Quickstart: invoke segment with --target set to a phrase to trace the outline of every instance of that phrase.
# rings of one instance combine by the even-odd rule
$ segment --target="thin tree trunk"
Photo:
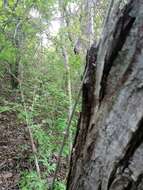
[[[85,54],[86,54],[87,49],[90,47],[93,42],[93,37],[95,40],[94,31],[94,25],[93,21],[94,13],[94,8],[97,0],[84,0],[83,4],[81,8],[82,9],[81,12],[80,24],[81,32],[82,36],[78,37],[78,38],[75,44],[74,50],[75,54],[81,53],[81,52]]]
[[[3,0],[3,7],[6,9],[8,6],[8,0]]]
[[[66,73],[66,89],[68,96],[69,103],[68,112],[68,119],[69,121],[71,116],[72,110],[72,86],[71,81],[70,70],[69,59],[66,45],[65,44],[65,40],[63,36],[61,36],[61,42],[62,42],[61,46],[62,54],[64,62],[65,69]],[[66,5],[65,7],[64,2],[63,0],[59,0],[59,7],[61,15],[61,26],[65,27],[65,28],[67,27],[68,29],[68,19],[66,13]],[[72,145],[72,139],[73,141],[72,135],[69,130],[69,135],[68,133],[69,139],[69,149],[71,153]],[[73,41],[72,40],[70,36],[70,33],[68,33],[68,34],[69,41]],[[70,160],[70,158],[68,158],[68,163]]]
[[[19,85],[19,79],[18,81],[19,75],[19,70],[20,72],[19,66],[21,57],[20,56],[20,48],[22,44],[22,37],[23,33],[22,35],[21,24],[21,20],[20,22],[19,18],[17,18],[17,22],[16,27],[14,33],[13,40],[13,44],[16,49],[17,49],[17,54],[16,52],[15,59],[16,59],[14,64],[11,65],[11,73],[12,71],[11,79],[11,83],[12,89],[17,89]]]
[[[72,94],[71,83],[70,70],[69,63],[68,54],[65,48],[66,47],[62,47],[62,52],[64,63],[65,68],[66,72],[67,87],[68,96],[69,102],[69,117],[70,117],[72,109]]]
[[[68,54],[66,44],[65,46],[66,41],[65,43],[66,39],[65,41],[64,36],[61,36],[61,46],[62,54],[64,62],[64,64],[66,72],[67,88],[68,95],[69,101],[69,117],[70,119],[70,115],[72,110],[72,91],[71,84],[70,69]],[[59,0],[59,6],[61,17],[61,26],[66,28],[67,27],[68,29],[68,19],[66,13],[67,15],[66,10],[66,8],[64,4],[64,1],[63,0]],[[71,42],[72,40],[69,33],[68,32],[68,37]]]
[[[19,79],[18,81],[19,75],[19,67],[20,57],[17,55],[15,64],[13,65],[11,65],[11,74],[12,72],[11,77],[11,85],[12,89],[17,89],[19,85]]]
[[[66,73],[66,78],[67,90],[66,88],[68,95],[69,104],[68,111],[68,120],[70,119],[72,111],[72,90],[71,83],[70,68],[69,63],[68,54],[65,48],[63,47],[62,46],[62,50],[64,62]],[[69,147],[71,153],[72,147],[72,135],[73,134],[69,133]],[[70,161],[70,158],[69,159]]]
[[[98,47],[92,46],[87,55],[87,64],[88,70],[83,89],[82,111],[78,126],[78,129],[73,148],[70,169],[67,186],[67,190],[143,190],[143,4],[142,0],[127,0],[126,2],[122,0],[112,0],[104,27],[103,34]]]

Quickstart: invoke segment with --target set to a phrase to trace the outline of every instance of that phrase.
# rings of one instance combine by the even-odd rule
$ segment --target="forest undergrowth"
[[[3,85],[1,93],[0,106],[0,164],[0,185],[2,189],[17,190],[15,189],[28,190],[33,189],[42,190],[46,190],[52,183],[53,178],[56,165],[58,158],[59,151],[63,138],[66,125],[66,114],[64,118],[62,110],[61,111],[60,118],[57,112],[59,110],[49,110],[48,104],[45,108],[45,103],[41,103],[42,95],[38,98],[36,92],[33,93],[31,100],[23,102],[20,91],[20,89],[15,90],[15,92],[7,86],[9,79],[3,78],[8,82]],[[63,154],[61,160],[59,171],[57,175],[57,181],[55,185],[55,189],[60,190],[65,189],[65,182],[67,175],[68,168],[67,167],[69,160],[69,144],[66,144],[64,148]],[[36,155],[38,163],[40,170],[40,176],[38,175],[35,164],[35,160],[34,155],[32,150],[32,146],[30,137],[28,127],[30,127],[34,141],[34,144],[36,148]],[[51,112],[51,117],[49,118],[45,112]],[[58,94],[58,99],[63,97]],[[46,111],[41,109],[48,109]],[[73,121],[74,126],[76,122]],[[53,94],[56,94],[55,90]],[[24,96],[26,99],[26,94]]]
[[[95,40],[98,41],[100,34],[107,4],[105,0],[100,1],[80,0],[47,0],[26,0],[22,1],[18,0],[4,0],[0,2],[0,190],[46,190],[53,186],[53,190],[65,190],[70,158],[73,142],[77,128],[78,119],[80,115],[81,105],[81,100],[79,92],[82,88],[81,83],[86,63],[86,57],[87,51]],[[77,105],[68,131],[67,128],[76,101]],[[75,101],[79,93],[79,99]],[[66,141],[63,143],[64,136]],[[57,167],[59,161],[59,168]],[[62,144],[64,145],[61,150]]]

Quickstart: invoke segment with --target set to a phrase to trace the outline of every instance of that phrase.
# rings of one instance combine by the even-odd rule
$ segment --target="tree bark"
[[[87,55],[87,75],[83,86],[82,105],[82,109],[81,116],[79,120],[78,129],[73,147],[70,168],[67,185],[67,190],[143,190],[143,4],[142,0],[112,0],[104,27],[102,36],[98,46],[92,46]]]
[[[19,86],[19,74],[20,76],[19,70],[20,72],[19,68],[20,60],[21,60],[20,49],[22,45],[22,41],[23,35],[21,25],[21,20],[20,22],[19,18],[17,18],[17,22],[13,38],[13,46],[17,49],[17,53],[15,57],[15,63],[11,65],[11,83],[12,89],[17,89]]]

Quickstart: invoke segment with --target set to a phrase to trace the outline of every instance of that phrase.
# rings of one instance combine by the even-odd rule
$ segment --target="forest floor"
[[[32,167],[29,161],[28,160],[31,153],[30,141],[29,140],[28,135],[26,131],[26,126],[17,121],[17,118],[16,113],[12,112],[3,112],[5,113],[0,113],[0,190],[17,190],[19,189],[18,185],[20,178],[21,172]]]
[[[33,160],[32,159],[33,155],[32,153],[31,142],[29,136],[27,125],[18,117],[18,112],[13,106],[16,102],[16,105],[19,104],[17,100],[19,95],[16,95],[9,90],[5,88],[6,84],[2,83],[0,83],[5,85],[0,87],[0,141],[0,190],[20,190],[19,184],[20,184],[21,177],[23,173],[24,172],[35,171],[35,165]],[[67,172],[67,164],[65,159],[64,157],[61,161],[61,165],[57,176],[59,181],[60,180],[64,180]],[[50,173],[47,179],[48,182],[52,180],[53,178],[54,172]],[[58,159],[56,155],[55,158],[51,162],[56,163]],[[44,172],[45,168],[44,169],[42,165],[40,165],[41,172]],[[6,110],[3,111],[3,108],[8,108],[6,107],[10,107],[10,109]],[[9,80],[4,80],[7,81]]]
[[[23,172],[35,170],[35,166],[34,162],[29,158],[32,158],[32,153],[31,144],[30,140],[27,126],[22,122],[18,119],[16,111],[3,111],[5,112],[0,112],[0,190],[20,190],[19,184],[20,184],[21,177]],[[63,159],[61,161],[61,165],[60,170],[57,175],[59,180],[63,180],[65,178],[67,171],[66,161],[67,160]],[[53,178],[53,173],[51,173],[47,180],[51,183],[51,181]],[[56,156],[53,162],[56,163],[57,161]],[[41,171],[43,170],[44,172],[44,168],[40,165]],[[2,108],[3,104],[2,106],[0,102],[0,105]]]

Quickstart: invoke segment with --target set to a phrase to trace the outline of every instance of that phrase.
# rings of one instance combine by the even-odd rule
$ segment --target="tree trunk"
[[[15,63],[11,65],[11,83],[12,89],[17,89],[19,86],[19,66],[21,57],[20,52],[20,48],[22,44],[22,34],[23,36],[22,32],[21,23],[19,19],[17,19],[17,22],[14,34],[13,40],[13,44],[14,46],[17,50],[15,61]]]
[[[8,0],[3,0],[3,7],[6,9],[8,6]]]
[[[82,107],[81,116],[79,120],[78,129],[73,148],[72,153],[70,169],[67,186],[68,190],[143,190],[143,4],[142,0],[111,0],[111,4],[109,10],[104,26],[102,37],[98,46],[99,47],[92,46],[87,55],[87,75],[83,86]]]
[[[68,105],[69,103],[68,110],[68,121],[69,121],[71,116],[72,110],[72,88],[70,72],[69,60],[67,51],[65,47],[62,47],[62,52],[64,63],[66,74],[66,89],[68,96]],[[69,137],[69,149],[70,153],[72,149],[72,141],[73,137],[72,139],[72,134],[70,131],[68,135]],[[68,163],[70,163],[70,156],[68,156]]]
[[[93,20],[94,12],[94,8],[96,4],[97,0],[84,0],[82,4],[81,11],[80,25],[82,37],[81,35],[79,36],[75,44],[74,50],[75,54],[77,54],[82,53],[80,52],[86,53],[89,48],[93,42],[94,32],[94,26]]]
[[[15,64],[11,65],[11,74],[10,72],[11,78],[11,85],[12,89],[17,89],[19,85],[19,65],[20,57],[18,56],[17,55]]]
[[[19,42],[17,42],[15,46],[17,48],[17,52],[15,60],[15,63],[10,65],[11,74],[10,72],[11,78],[11,86],[13,90],[18,88],[19,86],[19,73],[20,75],[19,71],[19,67],[21,56],[20,58],[20,53],[19,48],[20,50]]]

